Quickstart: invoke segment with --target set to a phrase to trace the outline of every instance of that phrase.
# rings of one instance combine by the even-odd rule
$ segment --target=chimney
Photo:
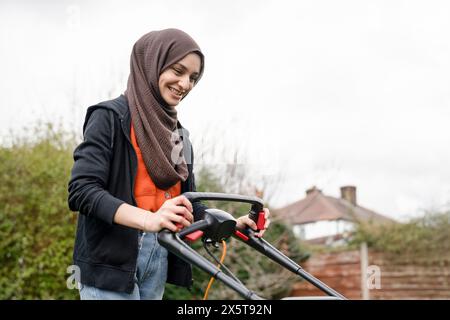
[[[356,206],[357,202],[356,201],[356,187],[354,186],[344,186],[340,188],[341,192],[341,198],[346,200]]]
[[[321,190],[316,188],[316,186],[314,186],[306,190],[306,194],[307,196],[315,192],[317,192],[321,193]]]

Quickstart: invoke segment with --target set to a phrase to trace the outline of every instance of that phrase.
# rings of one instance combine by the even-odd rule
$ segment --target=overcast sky
[[[115,97],[124,91],[129,70],[129,58],[132,46],[139,37],[152,30],[173,27],[186,31],[198,42],[206,56],[205,76],[178,108],[180,120],[189,129],[196,148],[201,150],[208,141],[217,140],[218,149],[239,150],[239,160],[250,167],[259,176],[281,179],[274,189],[273,206],[278,207],[303,198],[307,188],[315,185],[326,194],[338,197],[341,185],[356,185],[360,205],[400,220],[418,214],[424,209],[447,208],[450,200],[450,1],[332,1],[231,0],[223,1],[9,1],[1,0],[0,5],[0,109],[0,135],[5,136],[9,128],[15,130],[38,119],[61,123],[80,132],[86,108],[100,101]],[[206,163],[212,159],[201,157],[197,161]],[[227,153],[223,162],[231,161]]]

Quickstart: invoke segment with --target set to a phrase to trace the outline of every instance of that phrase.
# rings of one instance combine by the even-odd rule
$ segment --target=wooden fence
[[[348,251],[336,253],[326,253],[314,255],[302,265],[304,269],[343,295],[350,299],[450,299],[450,256],[427,257],[413,256],[400,258],[383,253],[370,251],[363,245],[360,250]],[[294,284],[291,296],[318,296],[324,294],[306,281],[300,281]]]

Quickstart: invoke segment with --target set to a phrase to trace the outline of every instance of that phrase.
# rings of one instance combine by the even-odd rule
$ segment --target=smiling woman
[[[176,107],[194,87],[201,78],[204,67],[204,57],[197,43],[183,31],[175,29],[166,29],[145,34],[135,44],[131,54],[130,73],[125,93],[114,100],[102,102],[88,109],[84,126],[84,140],[74,151],[74,164],[69,185],[69,206],[74,211],[79,211],[77,233],[73,257],[74,263],[80,270],[80,295],[82,299],[162,299],[166,282],[185,287],[192,286],[192,275],[191,266],[159,245],[156,236],[161,229],[168,229],[175,232],[201,218],[206,207],[197,201],[193,206],[181,193],[196,190],[193,168],[192,148],[188,135],[178,120]],[[248,226],[256,230],[256,224],[246,215],[237,219],[237,227]],[[179,157],[173,157],[174,149]]]

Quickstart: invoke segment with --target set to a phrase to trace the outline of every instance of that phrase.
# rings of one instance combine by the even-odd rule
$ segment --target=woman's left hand
[[[245,215],[236,219],[237,221],[236,228],[239,229],[243,229],[247,226],[256,231],[257,229],[256,223],[247,216],[249,215]],[[270,221],[269,216],[270,216],[270,212],[268,208],[264,208],[263,210],[265,213],[265,222],[264,229],[255,234],[256,237],[262,237],[265,231],[269,226],[270,225]]]

